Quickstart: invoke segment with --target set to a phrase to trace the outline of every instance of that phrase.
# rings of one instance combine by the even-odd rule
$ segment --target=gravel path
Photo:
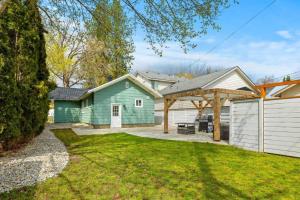
[[[55,137],[53,133],[46,127],[45,130],[23,149],[19,152],[14,155],[8,157],[4,157],[0,158],[0,193],[25,186],[33,185],[37,182],[39,182],[51,177],[55,176],[63,170],[67,164],[69,160],[69,156],[65,147],[63,143]]]

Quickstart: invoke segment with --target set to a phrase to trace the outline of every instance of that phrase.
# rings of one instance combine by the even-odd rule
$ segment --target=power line
[[[274,4],[277,0],[272,0],[272,1],[260,10],[254,15],[250,18],[244,23],[237,28],[237,29],[232,32],[219,43],[214,46],[205,53],[204,55],[206,55],[212,52],[220,46],[225,42],[231,38],[242,29],[250,23],[265,11]],[[189,67],[200,61],[202,59],[198,59],[189,65]]]
[[[293,77],[297,77],[295,78],[300,79],[300,71],[298,71],[288,74],[275,78],[273,79],[276,80],[281,80],[285,77],[290,76],[293,80]]]

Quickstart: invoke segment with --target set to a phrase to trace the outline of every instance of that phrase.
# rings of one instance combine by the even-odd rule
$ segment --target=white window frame
[[[135,101],[135,107],[138,108],[142,108],[143,106],[143,99],[141,98],[136,98]],[[141,105],[137,105],[137,101],[141,101]]]

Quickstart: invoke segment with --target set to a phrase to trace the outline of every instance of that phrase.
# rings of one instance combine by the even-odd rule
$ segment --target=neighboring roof
[[[151,72],[149,71],[143,72],[140,71],[135,74],[139,74],[144,77],[148,79],[149,80],[155,80],[159,81],[175,83],[175,82],[187,80],[187,79],[182,77],[178,77],[174,75],[170,75],[156,72]]]
[[[143,89],[151,94],[156,98],[160,98],[162,97],[161,94],[149,87],[140,82],[136,77],[130,74],[128,74],[114,80],[97,87],[92,89],[88,91],[84,97],[89,94],[95,92],[99,91],[114,84],[126,79],[128,79],[135,83],[135,84],[139,86]],[[83,98],[82,96],[81,98]]]
[[[88,90],[88,89],[70,88],[57,87],[57,88],[49,93],[49,97],[50,99],[59,100],[79,100],[81,96],[85,94]]]
[[[269,96],[273,97],[277,97],[278,96],[284,92],[297,85],[295,84],[291,85],[283,86],[278,86],[274,88],[270,91]]]
[[[204,88],[217,81],[221,78],[225,76],[233,71],[238,71],[241,76],[251,85],[254,90],[255,86],[255,85],[239,67],[234,67],[219,71],[205,75],[199,76],[193,79],[180,82],[174,84],[160,91],[161,94],[164,95],[180,92],[187,91],[195,89],[199,89]]]
[[[268,93],[268,97],[275,97],[279,95],[289,89],[295,86],[296,85],[288,85],[284,86],[279,86],[275,87]],[[300,80],[300,76],[299,73],[294,73],[289,75],[292,81],[293,80]]]

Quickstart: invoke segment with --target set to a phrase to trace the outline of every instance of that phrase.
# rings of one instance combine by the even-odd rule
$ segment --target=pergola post
[[[164,100],[164,133],[168,133],[168,109],[169,111],[168,101],[165,97]]]
[[[213,106],[214,114],[214,132],[213,137],[214,141],[220,141],[221,139],[221,129],[220,131],[221,123],[220,119],[221,113],[221,102],[220,93],[217,91],[215,91],[214,94],[214,102]]]

